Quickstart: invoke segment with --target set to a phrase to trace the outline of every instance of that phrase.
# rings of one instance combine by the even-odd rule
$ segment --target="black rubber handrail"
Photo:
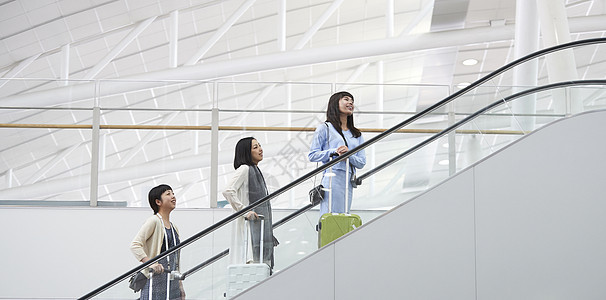
[[[201,238],[242,216],[263,203],[276,197],[329,168],[347,159],[351,156],[377,142],[403,127],[423,117],[489,80],[513,67],[532,59],[549,53],[574,47],[602,43],[606,43],[606,38],[596,38],[592,39],[581,40],[555,46],[538,51],[511,62],[460,90],[411,117],[383,132],[325,164],[307,173],[290,183],[250,205],[201,231],[177,245],[172,247],[146,262],[130,270],[96,289],[78,299],[89,299],[118,283],[128,278],[137,272],[143,269],[165,257],[191,244]]]

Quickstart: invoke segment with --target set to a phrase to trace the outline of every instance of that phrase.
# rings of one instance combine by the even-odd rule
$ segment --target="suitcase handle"
[[[260,243],[260,252],[259,259],[260,263],[263,263],[264,259],[263,260],[264,239],[264,226],[265,216],[260,214],[256,215],[261,222]],[[245,237],[245,246],[244,257],[244,261],[247,261],[248,243],[248,237],[250,233],[249,231],[250,227],[250,220],[249,220],[245,218],[245,220],[249,222],[247,227],[247,231]],[[252,243],[252,235],[251,237],[251,245]]]

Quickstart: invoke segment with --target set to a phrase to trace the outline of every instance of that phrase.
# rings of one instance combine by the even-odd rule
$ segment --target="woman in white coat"
[[[224,197],[228,200],[234,210],[238,211],[260,199],[268,195],[267,187],[263,176],[257,165],[263,158],[263,151],[261,146],[257,140],[252,137],[248,137],[240,140],[236,145],[235,150],[234,167],[236,170],[234,175],[223,192]],[[245,218],[250,221],[250,227],[253,259],[254,262],[259,262],[260,244],[260,222],[258,215],[264,215],[264,231],[263,260],[272,270],[274,265],[274,260],[273,249],[278,243],[273,235],[271,203],[268,201],[234,221],[232,238],[230,250],[230,264],[237,264],[246,263],[246,256],[245,249],[248,249],[248,245],[244,245],[246,231],[245,222]]]

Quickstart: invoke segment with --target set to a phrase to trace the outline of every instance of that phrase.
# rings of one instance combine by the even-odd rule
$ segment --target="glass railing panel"
[[[234,222],[231,222],[202,238],[196,241],[186,248],[181,251],[181,273],[187,274],[183,284],[188,299],[224,299],[223,294],[225,293],[226,285],[227,267],[230,261],[230,255],[217,257],[217,260],[205,267],[200,266],[201,263],[229,249],[232,235]]]
[[[180,190],[180,207],[187,208],[210,208],[209,187],[210,169],[209,171],[210,152],[195,148],[207,149],[204,144],[208,144],[210,139],[210,131],[195,132],[190,130],[109,129],[100,131],[100,143],[106,150],[102,152],[99,165],[99,199],[110,201],[127,201],[130,207],[148,207],[146,193],[156,183],[167,183],[176,190]],[[114,147],[115,143],[120,143],[119,147]]]
[[[449,120],[438,120],[439,113],[430,113],[423,119],[432,121],[433,128],[437,131],[444,130],[447,126],[463,120],[479,110],[490,107],[454,131],[424,145],[422,149],[416,150],[398,162],[379,173],[387,172],[389,180],[379,180],[382,175],[378,173],[368,179],[373,189],[383,189],[388,186],[393,189],[392,185],[396,185],[396,189],[418,190],[423,191],[446,179],[450,176],[510,144],[525,134],[565,116],[564,114],[557,114],[548,109],[543,109],[544,112],[524,112],[529,108],[540,107],[539,101],[554,103],[560,102],[569,108],[573,106],[570,95],[584,95],[581,91],[572,92],[572,88],[568,88],[537,92],[530,95],[517,98],[512,97],[520,87],[482,86],[469,93],[456,99],[447,110],[454,110]],[[400,154],[433,137],[430,134],[409,139],[417,141],[402,147]],[[381,147],[383,152],[390,148],[398,132],[378,143],[373,147]],[[375,152],[374,157],[379,165],[400,153],[390,153],[383,157]],[[416,121],[400,129],[403,131],[422,128],[423,122]],[[598,102],[601,96],[599,87],[588,93],[581,99],[587,99],[586,95],[590,93]],[[499,101],[498,95],[508,95]],[[394,200],[390,205],[397,205],[399,200]],[[366,187],[359,187],[358,191],[365,191]],[[559,95],[569,95],[563,98],[555,98]],[[534,87],[524,87],[529,90]],[[408,178],[409,175],[416,179]]]
[[[98,198],[105,201],[126,201],[130,207],[147,207],[146,193],[154,182],[167,183],[180,192],[180,207],[189,208],[210,208],[210,168],[211,114],[213,85],[204,82],[140,81],[103,81],[100,85],[99,104],[100,108],[99,157],[99,181]],[[140,88],[125,93],[120,92],[134,87]]]
[[[70,93],[58,95],[41,92],[42,88],[64,88],[64,83],[50,80],[31,80],[15,79],[0,81],[2,84],[0,104],[0,123],[2,123],[3,145],[0,150],[3,163],[0,172],[4,179],[0,183],[0,189],[4,191],[0,197],[4,204],[25,205],[87,205],[90,198],[92,109],[79,107]],[[81,93],[94,94],[94,85],[84,82],[69,82],[70,85],[82,84]],[[24,89],[32,92],[27,94],[21,94]]]
[[[0,180],[0,199],[5,200],[26,201],[41,201],[51,203],[57,201],[68,201],[75,205],[77,201],[87,201],[90,197],[90,177],[91,171],[89,147],[90,147],[91,129],[2,128],[3,140],[3,146],[0,146],[0,151],[3,163],[0,172],[5,180]],[[41,202],[31,203],[45,205]]]
[[[400,203],[400,199],[405,193],[409,193],[411,189],[405,189],[405,179],[414,177],[407,177],[413,169],[409,168],[411,163],[415,164],[421,161],[411,160],[400,160],[389,166],[383,169],[371,177],[363,179],[362,185],[358,186],[354,191],[352,209],[357,210],[372,210],[377,209],[381,210],[390,208]],[[407,132],[397,132],[383,139],[373,146],[366,149],[367,165],[363,169],[356,171],[360,174],[364,174],[367,171],[381,166],[384,163],[408,150],[418,142],[432,135],[427,133]]]
[[[606,87],[602,86],[581,86],[579,87],[571,87],[567,89],[571,91],[567,93],[572,96],[578,96],[578,98],[572,98],[571,101],[574,102],[580,102],[583,104],[576,104],[582,106],[583,111],[588,111],[606,108]]]
[[[457,129],[457,146],[459,158],[457,162],[457,170],[460,170],[501,149],[528,133],[538,129],[559,119],[563,118],[572,113],[571,108],[579,104],[574,104],[575,100],[582,103],[584,109],[590,103],[598,103],[604,96],[604,87],[583,86],[581,87],[559,87],[543,90],[539,86],[537,91],[531,94],[518,97],[514,94],[500,100],[493,101],[493,107],[485,111]],[[565,106],[569,112],[565,114],[555,113],[553,107],[557,105]]]
[[[282,270],[317,250],[317,243],[318,245],[316,226],[319,219],[319,212],[316,208],[308,211],[284,224],[274,230],[275,235],[281,244],[275,248],[275,270],[278,271]],[[275,219],[282,219],[294,211],[292,210],[276,210],[273,215]]]

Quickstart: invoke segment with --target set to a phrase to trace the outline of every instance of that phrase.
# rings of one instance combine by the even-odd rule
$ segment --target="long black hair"
[[[326,114],[326,121],[331,123],[336,130],[342,135],[340,114],[339,103],[340,99],[346,96],[350,97],[353,101],[354,98],[353,95],[346,91],[342,91],[334,94],[330,97]],[[362,136],[360,130],[355,127],[354,123],[353,114],[348,116],[347,117],[347,126],[351,132],[354,138]]]
[[[256,139],[253,137],[247,137],[240,139],[237,143],[235,147],[234,168],[236,169],[240,166],[244,164],[249,165],[249,166],[254,165],[252,158],[251,152],[252,144],[252,140]]]

